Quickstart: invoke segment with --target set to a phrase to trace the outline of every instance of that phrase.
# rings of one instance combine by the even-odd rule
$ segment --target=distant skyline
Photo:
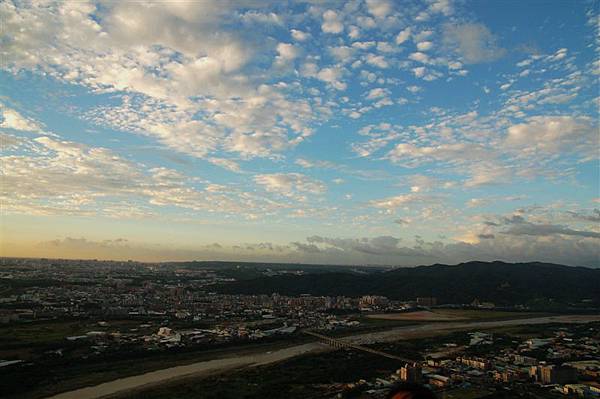
[[[0,120],[1,182],[0,256],[159,260],[231,260],[352,264],[416,265],[474,260],[537,261],[600,267],[599,93],[600,55],[599,3],[595,2],[532,1],[476,2],[443,0],[394,2],[385,0],[248,2],[230,1],[111,2],[101,1],[34,2],[6,1],[0,3]]]

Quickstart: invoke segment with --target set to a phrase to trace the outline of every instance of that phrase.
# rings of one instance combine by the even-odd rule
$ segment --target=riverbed
[[[63,393],[53,396],[46,399],[98,399],[116,395],[182,378],[197,377],[224,372],[238,368],[259,366],[282,361],[299,355],[319,353],[333,349],[316,342],[301,345],[297,345],[282,349],[238,356],[233,355],[225,358],[205,361],[158,370],[134,376],[122,378],[100,384]],[[498,327],[529,324],[567,323],[583,323],[600,321],[600,315],[565,315],[520,319],[487,321],[429,323],[393,328],[383,331],[359,334],[345,337],[340,339],[349,342],[359,344],[368,344],[378,342],[386,342],[447,333],[454,331],[494,328]]]

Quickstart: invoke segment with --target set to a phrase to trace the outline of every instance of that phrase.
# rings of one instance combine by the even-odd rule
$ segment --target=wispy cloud
[[[568,15],[558,11],[556,3],[534,11],[516,3],[505,5],[506,13],[484,13],[451,0],[394,2],[386,0],[364,0],[345,2],[253,2],[223,1],[139,3],[88,0],[75,2],[0,2],[0,17],[3,21],[0,75],[3,91],[0,100],[1,202],[8,223],[18,227],[25,217],[58,216],[76,222],[68,237],[85,237],[90,226],[129,218],[129,231],[146,232],[151,224],[169,220],[177,231],[206,220],[227,225],[235,244],[219,243],[223,248],[197,248],[220,257],[227,253],[257,251],[264,255],[330,261],[401,262],[436,260],[446,253],[453,259],[500,257],[512,252],[522,258],[592,259],[598,234],[596,205],[598,194],[598,75],[597,11],[587,4],[576,4]],[[92,245],[97,253],[121,245],[124,254],[143,253],[144,242],[114,242],[97,239],[61,241],[52,248]],[[526,14],[521,21],[504,18],[517,12]],[[263,247],[253,247],[248,238],[260,237]],[[174,254],[163,248],[153,254]]]

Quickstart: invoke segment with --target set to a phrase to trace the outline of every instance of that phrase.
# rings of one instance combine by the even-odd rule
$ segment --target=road
[[[334,349],[317,342],[293,346],[279,350],[199,362],[187,365],[172,367],[143,374],[119,379],[100,384],[63,393],[53,396],[47,399],[97,399],[120,394],[177,379],[201,376],[224,372],[235,368],[259,366],[277,362],[305,354],[322,352]],[[386,342],[447,333],[454,331],[482,329],[528,324],[569,323],[584,323],[596,321],[600,321],[600,315],[568,315],[564,316],[542,317],[535,318],[492,321],[486,321],[430,323],[394,328],[384,331],[360,334],[344,337],[338,339],[352,344],[361,345],[379,342]]]

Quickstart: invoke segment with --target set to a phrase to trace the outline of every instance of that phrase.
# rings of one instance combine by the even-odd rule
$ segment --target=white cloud
[[[344,26],[342,22],[339,14],[332,10],[328,10],[323,13],[323,22],[321,26],[322,31],[326,33],[337,34],[341,33],[344,29]]]
[[[420,52],[415,52],[409,55],[409,57],[410,59],[421,63],[428,64],[429,62],[429,57],[427,54]]]
[[[370,48],[374,47],[376,44],[376,42],[374,41],[357,41],[352,43],[352,47],[362,50],[367,50]]]
[[[396,50],[398,49],[388,42],[378,42],[377,45],[377,50],[381,52],[388,53],[392,53],[398,51]]]
[[[427,51],[433,48],[433,43],[430,41],[423,41],[418,43],[417,44],[417,50],[421,52],[426,51]]]
[[[405,143],[400,143],[395,146],[387,155],[390,160],[410,167],[419,165],[425,162],[437,161],[446,162],[462,162],[469,159],[485,159],[489,158],[490,154],[483,146],[470,143],[464,143],[442,144],[435,146],[417,146],[413,144]]]
[[[43,128],[40,123],[30,118],[25,117],[17,111],[8,107],[1,103],[0,104],[0,128],[10,129],[33,132],[39,133],[43,133]]]
[[[534,152],[555,153],[580,153],[592,157],[597,157],[599,145],[598,126],[590,118],[569,116],[535,116],[529,118],[523,123],[517,124],[509,127],[506,142],[509,147],[515,148],[522,152],[522,156],[529,156]]]
[[[318,2],[290,8],[277,2],[268,8],[253,3],[228,1],[139,3],[115,2],[1,2],[3,69],[19,88],[20,78],[33,72],[70,94],[43,93],[25,108],[1,108],[0,128],[42,133],[44,125],[30,117],[43,108],[41,119],[67,113],[70,118],[82,117],[89,126],[89,142],[107,141],[114,151],[46,138],[39,141],[27,140],[30,135],[10,130],[1,139],[11,157],[3,159],[3,187],[15,187],[17,195],[7,199],[12,210],[26,211],[120,214],[130,205],[137,217],[152,215],[157,207],[172,206],[192,215],[204,212],[239,212],[249,219],[285,211],[284,217],[314,216],[314,209],[329,209],[322,195],[313,209],[291,209],[290,203],[327,190],[321,181],[296,173],[285,163],[324,141],[308,139],[312,134],[330,131],[339,155],[348,165],[298,159],[296,167],[311,168],[326,182],[339,182],[338,175],[362,178],[347,150],[366,158],[355,161],[366,166],[391,160],[400,174],[420,165],[433,181],[414,178],[402,186],[409,193],[374,201],[355,195],[357,208],[340,210],[340,221],[358,221],[359,197],[371,216],[383,217],[383,211],[420,206],[410,199],[445,189],[447,176],[463,191],[487,185],[539,177],[587,184],[578,164],[598,158],[597,94],[592,93],[594,68],[586,49],[554,48],[548,55],[532,54],[523,62],[508,64],[502,76],[485,78],[473,88],[478,91],[496,88],[498,95],[463,104],[469,110],[457,112],[457,104],[448,104],[446,110],[433,107],[440,87],[464,87],[465,64],[492,61],[504,53],[497,38],[483,24],[458,22],[443,26],[444,21],[466,21],[461,3],[433,0],[399,9],[393,1],[360,1],[338,4]],[[179,162],[182,171],[189,167],[197,175],[216,171],[207,162],[235,173],[245,173],[241,166],[253,165],[262,174],[249,179],[222,171],[214,175],[216,179],[234,179],[235,185],[189,177],[170,168],[159,168],[162,157]],[[161,156],[144,158],[153,166],[129,161],[131,143],[140,143]],[[375,218],[362,226],[384,231],[386,224]],[[382,119],[387,121],[370,130],[359,127]],[[99,127],[144,136],[129,138]],[[350,177],[337,200],[356,183]],[[470,238],[502,232],[472,231]],[[404,174],[390,176],[390,185],[399,184]],[[419,215],[401,215],[412,220],[425,219],[426,210]],[[452,211],[431,206],[427,214]],[[259,162],[246,162],[255,156],[268,158]],[[439,80],[419,87],[416,82]],[[385,112],[377,108],[396,104]],[[384,171],[372,171],[381,179]],[[561,221],[537,224],[561,225]],[[90,99],[101,105],[89,107]],[[424,229],[436,229],[425,222]]]
[[[419,174],[408,176],[408,182],[410,186],[411,192],[416,193],[421,193],[431,191],[435,189],[444,188],[449,188],[453,187],[454,182],[448,181],[444,181],[427,175]]]
[[[302,42],[307,40],[310,36],[310,34],[306,32],[294,29],[291,29],[290,34],[291,32],[292,37],[294,40]]]
[[[161,260],[218,259],[284,262],[293,259],[299,262],[305,262],[360,265],[369,264],[381,264],[410,266],[437,263],[451,264],[473,260],[490,261],[501,260],[511,262],[538,261],[567,264],[578,266],[584,265],[595,267],[600,253],[597,238],[555,234],[545,236],[500,234],[482,232],[474,230],[465,241],[456,240],[451,242],[429,241],[419,238],[409,240],[389,235],[345,237],[309,236],[305,240],[293,242],[287,245],[278,245],[268,242],[231,245],[215,243],[190,248],[143,244],[124,238],[97,240],[68,237],[40,243],[35,249],[42,251],[40,256],[60,257],[67,252],[83,258],[137,259],[152,261]],[[396,223],[405,224],[406,220],[395,218]]]
[[[412,193],[389,197],[377,200],[373,200],[368,203],[373,207],[383,209],[387,211],[393,211],[399,208],[403,208],[415,204],[419,206],[423,206],[424,204],[435,200],[434,197],[424,195],[417,192],[412,192]]]
[[[321,194],[325,192],[327,188],[325,184],[320,181],[299,173],[279,173],[275,174],[263,174],[255,176],[254,179],[256,183],[264,187],[267,191],[276,193],[291,197],[298,196],[305,193],[316,194]]]
[[[463,67],[462,63],[461,63],[457,61],[451,61],[449,62],[448,63],[448,68],[452,70],[459,70]]]
[[[293,96],[294,86],[266,83],[271,78],[253,66],[268,49],[278,53],[272,61],[279,73],[294,73],[293,68],[281,68],[299,57],[300,49],[291,44],[262,41],[254,26],[240,27],[239,33],[228,30],[226,26],[233,24],[278,23],[278,14],[258,11],[247,5],[242,12],[236,12],[237,2],[203,2],[179,3],[167,2],[152,4],[110,3],[101,7],[81,1],[46,5],[25,3],[17,9],[13,3],[0,3],[0,12],[7,27],[4,40],[8,45],[3,50],[4,67],[10,71],[33,70],[68,83],[78,84],[97,92],[115,92],[117,96],[143,98],[143,109],[133,106],[105,106],[88,113],[87,118],[100,125],[121,126],[127,131],[153,137],[160,143],[194,156],[203,157],[219,149],[231,150],[249,156],[266,156],[297,145],[309,133],[314,111],[309,101]],[[343,82],[331,82],[333,87],[342,88]],[[327,105],[317,105],[320,110],[327,112]],[[245,29],[252,30],[254,36],[245,35]],[[327,70],[320,77],[328,79]]]
[[[332,169],[336,169],[338,168],[336,164],[332,163],[333,162],[318,160],[320,161],[312,161],[307,159],[301,158],[300,158],[295,161],[296,164],[301,166],[304,168],[317,168]]]
[[[348,35],[351,39],[355,40],[359,38],[361,36],[361,32],[359,28],[357,26],[351,25],[348,29]]]
[[[352,57],[355,51],[355,49],[351,47],[347,46],[339,46],[335,47],[330,47],[329,50],[330,54],[337,60],[343,62],[348,62],[352,61],[351,57]]]
[[[431,17],[431,16],[428,12],[424,11],[422,11],[418,13],[419,14],[415,17],[415,21],[421,22],[425,22],[429,20]]]
[[[330,84],[333,87],[338,90],[345,90],[347,86],[344,82],[341,81],[344,71],[342,68],[336,67],[330,67],[322,69],[316,73],[316,77],[320,80]]]
[[[396,44],[401,44],[408,40],[410,38],[411,34],[411,30],[410,28],[406,28],[399,33],[398,34],[395,39]]]
[[[468,261],[475,259],[486,261],[504,260],[509,262],[538,261],[578,265],[597,266],[597,260],[600,254],[597,243],[597,239],[571,236],[515,236],[499,234],[479,234],[485,239],[469,239],[469,241],[455,241],[447,243],[417,239],[411,242],[391,236],[348,238],[343,238],[316,236],[307,237],[306,241],[292,243],[296,250],[315,262],[332,259],[353,264],[375,263],[399,265],[416,265],[440,262],[451,264]]]
[[[294,60],[300,56],[302,52],[300,48],[292,44],[286,43],[279,43],[276,48],[278,54],[275,58],[274,63],[274,67],[278,69],[281,72],[285,71],[286,68],[293,66]]]
[[[392,3],[386,0],[366,0],[367,7],[370,14],[377,18],[384,18],[389,15],[392,11],[393,5]]]
[[[451,0],[435,0],[429,7],[429,11],[433,13],[440,13],[446,16],[447,16],[451,15],[454,11],[453,7],[452,2]]]
[[[373,66],[384,69],[389,67],[389,63],[386,60],[384,56],[372,54],[367,54],[366,59],[365,57],[365,62]]]
[[[383,88],[374,88],[369,91],[366,97],[367,99],[371,100],[380,98],[388,96],[390,94],[389,89]]]
[[[241,173],[241,169],[238,163],[234,161],[229,159],[212,157],[208,159],[209,162],[213,164],[221,167],[230,171],[238,173]]]
[[[348,238],[332,238],[320,236],[307,237],[306,241],[313,246],[312,249],[317,252],[331,250],[331,249],[356,254],[356,253],[371,256],[419,256],[421,252],[417,250],[399,246],[401,239],[390,236],[380,236],[372,238],[358,238],[354,239]],[[308,249],[300,245],[296,243],[299,249]]]
[[[372,83],[373,82],[377,79],[377,74],[366,70],[362,70],[360,73],[360,77],[365,80]]]
[[[226,214],[246,215],[250,214],[259,215],[275,212],[285,206],[267,198],[244,192],[230,185],[216,191],[208,184],[205,190],[195,187],[196,181],[172,169],[161,167],[150,168],[123,158],[105,148],[88,146],[74,142],[58,140],[43,136],[27,142],[32,154],[2,156],[3,169],[0,199],[6,212],[39,215],[97,215],[109,217],[152,217],[154,207],[170,206],[200,212],[216,212]],[[122,209],[125,203],[128,209]]]
[[[427,30],[422,30],[417,33],[413,33],[413,39],[415,43],[428,40],[433,36],[434,32],[433,30],[425,29]]]
[[[424,67],[416,67],[418,68],[413,68],[412,70],[415,76],[416,77],[420,78],[424,76],[426,72],[426,68]]]
[[[446,24],[444,28],[444,43],[454,48],[462,57],[465,62],[470,64],[494,61],[504,56],[507,51],[498,46],[496,37],[482,24],[470,23],[459,25]]]
[[[380,99],[372,105],[376,108],[381,108],[381,107],[393,105],[394,103],[391,98],[387,97],[385,97]]]
[[[469,171],[471,176],[464,182],[464,186],[468,188],[506,183],[510,180],[510,169],[501,166],[496,164],[486,164],[486,161],[481,163],[475,163],[471,166]]]
[[[296,58],[300,55],[300,49],[297,47],[291,44],[285,43],[279,43],[277,46],[277,50],[279,54],[279,58],[280,57],[285,60],[292,60]]]
[[[281,26],[283,25],[283,21],[281,17],[275,13],[272,12],[268,13],[263,13],[251,10],[246,12],[241,15],[241,21],[248,23],[254,23],[266,25],[272,24]]]

